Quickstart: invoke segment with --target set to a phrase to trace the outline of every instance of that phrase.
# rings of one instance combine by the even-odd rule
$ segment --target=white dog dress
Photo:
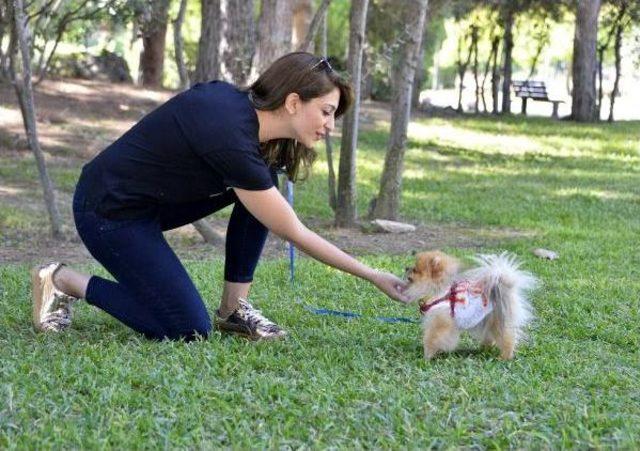
[[[465,279],[454,283],[445,295],[429,302],[420,305],[421,314],[425,314],[432,308],[445,308],[449,304],[451,315],[459,329],[471,329],[481,322],[493,309],[492,305],[484,294],[482,287],[478,284],[473,284]]]

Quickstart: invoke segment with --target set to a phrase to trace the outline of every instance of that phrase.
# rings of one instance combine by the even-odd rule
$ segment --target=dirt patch
[[[144,90],[131,85],[122,85],[80,80],[47,81],[37,87],[36,96],[38,128],[43,149],[51,168],[77,168],[124,132],[136,121],[176,93],[162,90]],[[65,238],[61,241],[52,240],[49,235],[47,217],[37,176],[31,177],[27,183],[10,174],[0,172],[0,207],[20,212],[29,219],[27,226],[3,224],[0,209],[0,263],[34,263],[60,259],[74,264],[93,260],[75,232],[70,209],[72,192],[61,189],[57,191],[59,208],[63,217]],[[417,224],[416,232],[399,235],[365,233],[358,229],[335,229],[329,221],[312,220],[307,222],[308,226],[344,250],[354,255],[375,254],[404,254],[417,249],[454,247],[461,248],[480,248],[520,237],[521,233],[515,231],[476,229],[466,227]],[[5,164],[32,158],[26,142],[21,118],[12,87],[7,84],[0,84],[0,158]],[[223,255],[224,250],[207,245],[191,225],[166,233],[168,240],[181,258],[199,260]],[[362,107],[361,124],[366,128],[374,128],[389,122],[390,115],[386,105],[378,102],[365,102]],[[274,236],[270,236],[266,244],[264,254],[266,258],[286,257],[286,243]],[[213,217],[208,220],[214,228],[224,235],[226,220]]]
[[[478,250],[490,246],[498,246],[506,241],[523,237],[524,233],[511,230],[478,229],[456,226],[418,225],[415,232],[401,234],[365,233],[358,229],[336,228],[325,222],[313,221],[306,225],[340,248],[352,255],[372,255],[383,254],[398,255],[407,254],[415,250],[450,248],[464,248]],[[46,229],[5,234],[0,239],[0,263],[24,263],[33,264],[53,260],[59,260],[71,263],[85,263],[93,260],[75,232],[67,225],[65,229],[65,238],[60,241],[51,239]],[[165,233],[167,240],[180,258],[186,260],[203,260],[224,255],[224,248],[220,246],[212,246],[204,242],[193,226],[189,225]],[[263,252],[263,257],[268,259],[287,258],[287,243],[276,236],[270,234]],[[226,227],[226,219],[211,218],[207,220],[217,232],[224,234]]]

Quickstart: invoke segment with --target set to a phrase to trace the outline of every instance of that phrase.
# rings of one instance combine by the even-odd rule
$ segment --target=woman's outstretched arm
[[[328,265],[371,282],[379,289],[393,299],[402,302],[409,302],[408,298],[403,295],[403,291],[406,285],[404,281],[392,274],[375,270],[355,259],[304,226],[290,206],[275,187],[266,190],[254,191],[233,188],[242,203],[252,215],[266,226],[271,231],[285,240],[290,241],[298,248],[312,257]]]

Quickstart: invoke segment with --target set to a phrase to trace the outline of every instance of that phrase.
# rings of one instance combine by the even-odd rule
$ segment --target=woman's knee
[[[165,332],[165,336],[163,337],[171,340],[182,340],[187,342],[202,339],[207,339],[212,329],[211,321],[208,315],[203,318],[194,318],[181,324],[172,326]]]

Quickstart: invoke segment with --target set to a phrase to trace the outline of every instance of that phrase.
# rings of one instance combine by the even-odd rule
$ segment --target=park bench
[[[527,100],[530,99],[541,101],[549,102],[553,104],[552,118],[558,118],[558,105],[565,102],[562,100],[555,100],[549,98],[545,84],[543,81],[534,81],[530,80],[522,81],[517,81],[512,81],[512,86],[515,92],[516,96],[522,98],[522,114],[526,116],[527,104]]]

